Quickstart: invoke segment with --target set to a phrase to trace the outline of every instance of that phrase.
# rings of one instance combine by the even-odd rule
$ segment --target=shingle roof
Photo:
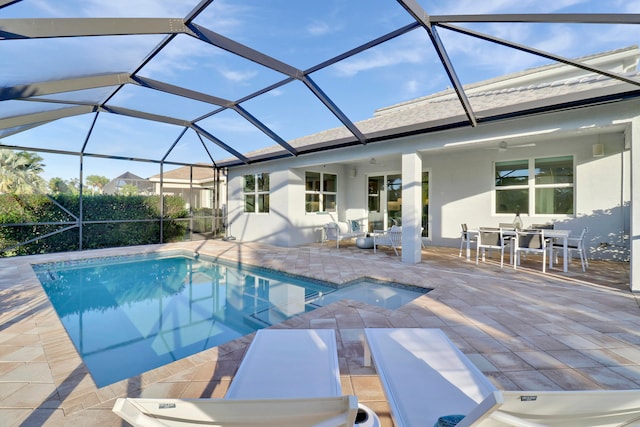
[[[592,74],[576,78],[565,78],[560,80],[486,91],[480,90],[496,82],[513,80],[518,77],[537,72],[563,67],[563,63],[536,68],[465,86],[470,103],[479,120],[490,120],[494,117],[508,115],[522,115],[555,106],[562,107],[600,99],[630,92],[640,94],[640,87],[607,76]],[[452,127],[469,126],[467,118],[458,98],[453,90],[446,90],[441,92],[377,110],[373,117],[355,123],[366,137],[374,140],[389,135],[429,132]],[[353,136],[345,127],[330,129],[311,135],[289,141],[292,147],[313,151],[315,146],[336,145],[353,145],[357,142]],[[250,158],[258,158],[278,153],[287,154],[280,146],[275,145],[246,154]],[[637,50],[636,45],[632,47],[582,58],[581,61],[629,49]],[[639,73],[635,72],[624,75],[630,78],[638,77]]]
[[[203,167],[197,167],[195,164],[191,172],[191,166],[185,166],[168,171],[164,171],[163,176],[165,181],[178,180],[184,180],[188,182],[192,173],[194,183],[195,182],[204,181],[213,179],[214,175],[212,170],[209,166],[203,165]],[[150,176],[148,180],[160,180],[161,174]]]

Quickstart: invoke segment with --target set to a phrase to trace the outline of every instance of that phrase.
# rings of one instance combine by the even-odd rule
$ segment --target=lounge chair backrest
[[[580,391],[495,391],[458,423],[455,427],[466,427],[470,426],[485,427],[500,425],[525,426],[548,426],[552,427],[577,426],[585,427],[606,426],[631,426],[638,425],[640,421],[640,390],[582,390]]]
[[[331,426],[353,426],[358,412],[357,396],[338,396],[336,397],[244,400],[228,399],[212,399],[208,398],[194,399],[136,398],[118,399],[113,408],[114,412],[132,425],[149,427],[198,425],[248,427],[308,427]]]

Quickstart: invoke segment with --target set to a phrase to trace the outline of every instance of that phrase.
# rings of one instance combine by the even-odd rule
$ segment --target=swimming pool
[[[355,283],[343,288],[266,269],[244,266],[179,252],[163,254],[115,257],[33,265],[34,270],[57,313],[98,387],[102,387],[235,339],[343,298],[357,299],[360,295],[365,302],[394,309],[423,294],[428,290],[394,288],[378,283]]]

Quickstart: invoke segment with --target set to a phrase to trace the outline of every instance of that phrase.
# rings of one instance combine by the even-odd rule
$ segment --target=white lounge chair
[[[337,222],[332,222],[324,225],[323,242],[336,240],[336,248],[339,248],[339,244],[341,240],[353,239],[366,236],[366,232],[362,230],[361,224],[356,221],[341,221]]]
[[[395,427],[436,426],[440,418],[456,418],[456,427],[605,427],[640,426],[640,390],[539,391],[499,391],[455,346],[440,329],[405,328],[391,329],[365,329],[365,365],[369,365],[372,357],[389,402]]]
[[[228,399],[252,399],[333,397],[342,395],[335,333],[334,329],[262,329],[257,332],[240,365],[225,396]]]
[[[508,426],[531,427],[595,427],[640,426],[640,390],[588,390],[586,391],[495,391],[461,420],[455,427],[501,427]]]
[[[335,427],[339,426],[352,427],[358,410],[357,399],[354,395],[324,398],[302,399],[229,400],[225,399],[154,399],[134,398],[118,399],[112,411],[134,426],[145,427],[182,427],[203,425],[225,427]]]
[[[392,227],[387,230],[374,230],[373,235],[373,245],[374,253],[378,252],[377,251],[377,246],[388,246],[392,247],[396,256],[400,256],[397,249],[402,247],[402,226],[393,225]],[[424,248],[425,247],[424,242],[421,236],[424,229],[424,226],[420,230],[420,239],[421,247]]]
[[[480,371],[439,329],[405,328],[365,329],[365,366],[370,365],[372,358],[384,389],[396,427],[416,427],[433,426],[442,415],[455,414],[468,414],[497,388]]]
[[[311,398],[338,397],[342,395],[335,331],[331,329],[262,329],[257,332],[238,369],[226,394],[224,399]],[[380,425],[379,417],[365,405],[357,403],[358,426],[367,427],[376,427]]]
[[[186,426],[190,423],[213,422],[220,426],[312,426],[322,427],[353,426],[357,418],[359,426],[379,426],[379,419],[367,406],[358,403],[356,396],[342,396],[335,333],[333,329],[264,329],[257,332],[234,377],[224,399],[118,399],[113,411],[135,426]],[[176,417],[178,424],[167,423],[170,417]],[[261,410],[265,416],[260,416]]]

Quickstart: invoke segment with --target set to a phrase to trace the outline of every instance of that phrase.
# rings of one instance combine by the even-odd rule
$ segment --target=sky
[[[411,16],[394,0],[216,0],[193,22],[303,71],[413,22]],[[448,89],[452,86],[424,30],[420,28],[311,74],[311,78],[354,123],[372,117],[376,109]],[[79,152],[86,141],[85,153],[180,162],[222,160],[232,156],[189,130],[181,137],[184,128],[112,114],[100,113],[93,127],[94,114],[85,114],[59,120],[13,135],[0,134],[2,144]],[[0,40],[0,58],[12,58],[0,68],[0,81],[3,87],[86,75],[134,71],[164,36],[139,35],[27,40]],[[141,70],[138,75],[235,101],[283,80],[285,76],[185,35],[179,35]],[[458,25],[569,58],[574,58],[638,44],[638,25],[493,24]],[[301,82],[294,81],[239,104],[286,141],[342,125]],[[0,9],[0,18],[125,17],[185,17],[200,0],[24,0]],[[549,63],[546,60],[443,29],[436,28],[463,85]],[[429,15],[496,13],[640,13],[640,0],[558,0],[551,2],[536,0],[417,0]],[[213,105],[165,94],[127,84],[111,98],[108,104],[192,121],[216,109]],[[241,153],[273,145],[274,141],[231,110],[201,120],[197,124]],[[158,164],[107,160],[84,157],[83,176],[95,174],[114,178],[127,170],[145,178],[160,172]],[[44,177],[78,178],[78,160],[74,157],[42,153],[45,165]],[[60,102],[1,101],[0,118],[61,107]],[[55,101],[101,103],[113,91],[112,87],[44,97]]]

